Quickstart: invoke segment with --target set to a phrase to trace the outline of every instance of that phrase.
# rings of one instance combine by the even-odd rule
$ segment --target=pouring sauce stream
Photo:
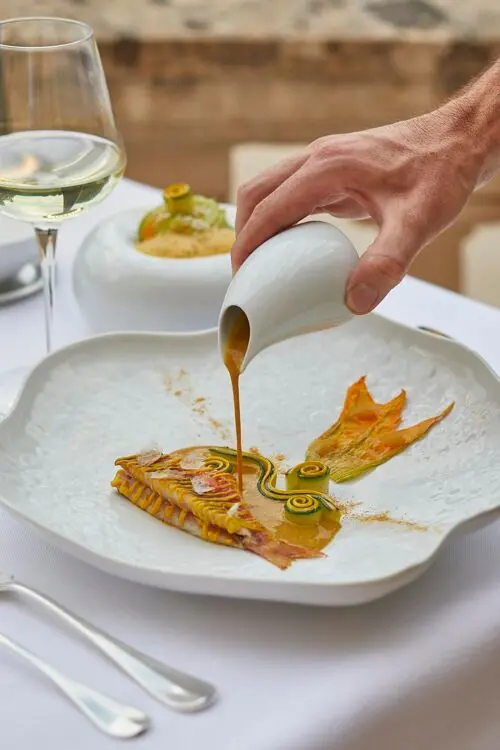
[[[228,336],[226,347],[224,354],[224,363],[228,371],[231,382],[233,398],[236,435],[238,490],[241,496],[243,496],[243,466],[240,397],[239,382],[241,370],[241,365],[248,347],[250,332],[250,328],[248,319],[244,312],[240,311],[233,323]]]

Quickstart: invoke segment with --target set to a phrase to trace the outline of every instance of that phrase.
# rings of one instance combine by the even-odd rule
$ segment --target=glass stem
[[[44,286],[45,322],[46,344],[47,355],[51,353],[53,340],[54,302],[55,282],[56,246],[58,233],[58,229],[41,229],[35,227],[35,233],[40,257]]]

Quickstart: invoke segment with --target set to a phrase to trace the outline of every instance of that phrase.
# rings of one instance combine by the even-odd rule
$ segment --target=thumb
[[[411,231],[409,227],[404,225],[402,216],[394,220],[384,222],[376,239],[360,259],[348,281],[346,293],[346,304],[354,314],[365,314],[371,312],[382,300],[401,280],[407,271],[412,261],[420,249],[421,245],[415,233]]]

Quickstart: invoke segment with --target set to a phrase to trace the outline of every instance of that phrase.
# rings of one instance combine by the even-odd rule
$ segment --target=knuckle
[[[406,265],[401,258],[387,254],[377,256],[377,258],[375,262],[376,270],[379,275],[393,284],[397,284],[403,277],[406,271]]]
[[[321,160],[329,159],[338,154],[340,150],[333,143],[329,142],[325,142],[317,146],[316,146],[313,152],[314,157]]]
[[[331,136],[321,136],[311,142],[308,147],[308,150],[313,151],[314,151],[329,141],[330,137]]]
[[[319,138],[310,145],[310,152],[313,157],[322,159],[329,158],[338,154],[341,152],[341,144],[339,138],[332,136],[328,136]]]
[[[356,133],[351,134],[346,134],[332,135],[317,139],[311,145],[311,153],[315,156],[325,157],[329,158],[336,157],[345,157],[351,159],[357,159],[364,163],[370,156],[370,151],[366,149],[363,140],[358,137]]]

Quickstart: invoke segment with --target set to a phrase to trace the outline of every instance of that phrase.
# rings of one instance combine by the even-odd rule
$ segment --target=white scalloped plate
[[[109,487],[115,457],[157,444],[167,451],[194,444],[232,444],[232,404],[227,376],[219,360],[214,330],[200,334],[112,334],[83,341],[53,354],[31,373],[11,414],[0,425],[0,502],[18,517],[31,523],[55,545],[104,570],[138,582],[186,592],[323,605],[344,605],[369,601],[393,591],[422,574],[452,530],[494,518],[500,505],[500,382],[482,360],[458,344],[372,317],[355,320],[335,331],[321,332],[283,343],[260,354],[242,378],[242,400],[245,446],[256,446],[265,454],[283,453],[290,464],[301,461],[308,443],[337,418],[347,387],[366,372],[369,386],[377,400],[387,400],[404,386],[410,401],[404,417],[408,424],[437,413],[452,400],[457,401],[453,413],[417,444],[355,483],[335,486],[335,493],[345,503],[359,503],[344,517],[342,530],[328,547],[326,559],[296,562],[285,573],[253,554],[208,544],[154,520],[113,493]],[[193,409],[198,397],[205,397],[202,414]]]

